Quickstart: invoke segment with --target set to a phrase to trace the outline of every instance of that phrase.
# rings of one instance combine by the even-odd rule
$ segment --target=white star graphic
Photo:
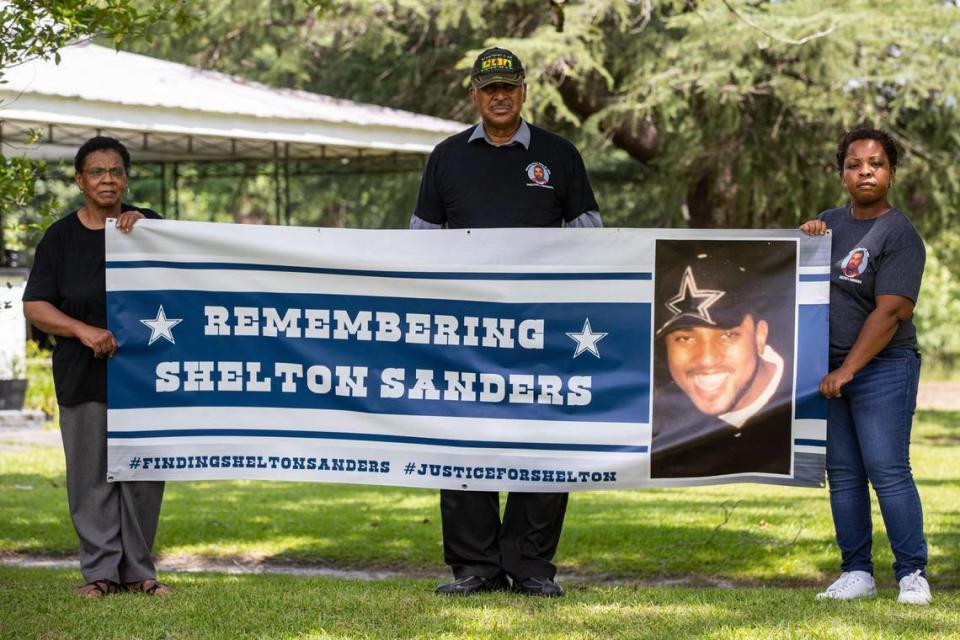
[[[577,347],[573,357],[575,358],[584,352],[589,352],[599,359],[600,355],[596,343],[609,334],[605,332],[593,332],[590,323],[589,318],[586,318],[581,332],[567,332],[566,335],[573,340],[577,342]]]
[[[155,341],[162,337],[172,344],[176,344],[171,329],[183,321],[180,319],[167,319],[163,306],[161,305],[158,311],[155,319],[141,319],[140,322],[151,329],[151,335],[147,346],[152,345]]]
[[[680,318],[686,316],[697,318],[711,325],[715,324],[709,312],[710,307],[727,293],[722,290],[716,290],[698,289],[691,266],[687,266],[682,277],[680,288],[676,296],[667,301],[665,305],[674,315],[663,324],[657,332],[658,335]],[[682,307],[677,305],[682,303]]]

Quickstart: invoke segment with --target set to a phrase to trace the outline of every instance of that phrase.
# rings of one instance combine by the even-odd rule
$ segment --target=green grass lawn
[[[68,591],[77,579],[72,571],[0,568],[0,636],[7,638],[81,639],[138,638],[605,638],[747,638],[808,639],[957,638],[960,634],[960,592],[940,592],[931,608],[897,606],[893,589],[882,591],[875,600],[850,603],[815,603],[808,589],[743,588],[739,589],[643,588],[586,584],[569,588],[566,598],[550,600],[495,593],[471,598],[442,598],[431,593],[432,582],[421,580],[356,581],[282,576],[227,576],[215,574],[178,574],[169,580],[179,592],[165,600],[125,594],[98,601],[80,601]]]
[[[436,575],[444,574],[437,493],[429,490],[252,481],[168,483],[156,550],[161,557],[187,556],[400,571],[412,579],[367,582],[314,578],[188,574],[166,576],[181,592],[163,602],[125,595],[94,604],[76,601],[68,588],[80,581],[76,571],[0,568],[0,637],[399,637],[490,636],[792,638],[819,637],[960,637],[960,412],[921,412],[913,437],[913,463],[924,505],[935,606],[923,613],[896,605],[889,547],[875,509],[875,558],[881,597],[872,603],[813,603],[814,588],[830,582],[839,570],[826,491],[744,484],[682,489],[573,493],[557,558],[569,595],[558,603],[501,595],[451,602],[430,594]],[[77,542],[67,513],[62,452],[53,448],[0,450],[0,554],[75,554]],[[733,583],[738,589],[656,587],[674,580],[682,585]]]

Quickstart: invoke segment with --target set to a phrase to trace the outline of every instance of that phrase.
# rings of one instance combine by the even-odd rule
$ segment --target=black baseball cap
[[[747,315],[753,315],[757,321],[766,315],[765,284],[758,264],[753,264],[743,255],[738,256],[727,247],[706,247],[701,244],[698,250],[685,256],[671,256],[671,264],[660,273],[660,265],[656,274],[657,336],[662,336],[675,330],[702,327],[718,329],[727,329],[739,326]],[[737,247],[741,252],[745,247]]]
[[[513,85],[523,85],[525,73],[520,59],[510,51],[502,48],[495,47],[486,50],[479,55],[474,63],[471,75],[472,85],[476,88],[481,88],[490,84],[500,82]]]

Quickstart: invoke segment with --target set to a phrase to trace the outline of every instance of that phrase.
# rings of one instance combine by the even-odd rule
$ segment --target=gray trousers
[[[151,551],[156,533],[164,488],[164,482],[106,482],[107,454],[107,406],[103,403],[90,402],[71,406],[60,406],[60,425],[66,461],[67,493],[71,517],[80,542],[80,558],[81,572],[87,581],[106,579],[121,583],[155,579],[156,573]]]

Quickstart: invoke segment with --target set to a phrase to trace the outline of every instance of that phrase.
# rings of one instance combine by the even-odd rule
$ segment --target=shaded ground
[[[157,568],[159,573],[191,573],[212,572],[236,575],[253,574],[273,574],[365,580],[381,580],[401,578],[424,578],[433,577],[439,580],[446,576],[428,573],[414,575],[407,571],[403,572],[384,570],[350,570],[318,565],[265,563],[252,558],[233,557],[212,559],[198,556],[179,555],[170,557],[164,557],[157,562]],[[75,569],[79,572],[79,560],[74,556],[60,556],[25,554],[16,554],[0,555],[0,565],[24,568],[42,568]]]
[[[448,573],[377,570],[343,569],[306,563],[285,564],[265,562],[252,558],[237,557],[212,559],[198,556],[181,555],[163,557],[157,561],[158,574],[175,573],[223,573],[233,575],[288,575],[308,577],[331,577],[345,579],[374,581],[404,578],[433,579],[439,583],[451,579]],[[640,587],[659,587],[663,586],[730,588],[763,586],[777,588],[814,587],[820,585],[811,581],[774,579],[770,581],[736,580],[700,575],[658,577],[654,579],[616,577],[603,574],[567,573],[557,575],[558,582],[571,585],[584,585],[591,584],[601,586],[625,585]],[[75,556],[60,556],[21,554],[0,555],[0,566],[26,568],[75,569],[79,573],[79,563]]]

